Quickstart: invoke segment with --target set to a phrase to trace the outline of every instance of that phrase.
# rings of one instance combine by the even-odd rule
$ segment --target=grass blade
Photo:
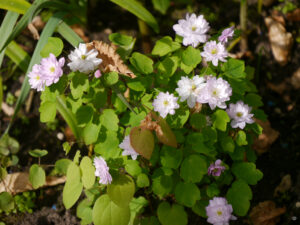
[[[12,41],[7,47],[5,53],[22,71],[26,72],[28,68],[31,58],[26,51],[25,51],[14,41]]]
[[[159,32],[159,28],[158,24],[156,20],[150,12],[141,5],[138,1],[134,0],[109,0],[111,1],[123,8],[127,10],[136,16],[140,19],[147,23],[150,27],[152,27],[155,32],[157,33]]]
[[[18,13],[23,14],[30,8],[31,4],[28,2],[24,0],[1,0],[0,3],[0,8],[3,9],[13,11]]]
[[[79,43],[85,42],[68,26],[65,22],[63,22],[58,26],[57,31],[58,33],[72,45],[72,46],[76,47],[80,44]]]
[[[63,97],[65,96],[57,96],[56,99],[56,107],[58,111],[64,119],[68,125],[71,129],[77,141],[80,141],[81,135],[80,129],[78,127],[76,118],[72,112],[66,105],[64,98]]]
[[[34,64],[40,63],[42,57],[40,56],[40,52],[44,46],[47,42],[49,37],[52,36],[53,33],[60,22],[64,14],[65,13],[57,13],[51,17],[44,28],[36,47],[29,65],[26,74],[30,72]],[[22,105],[25,101],[27,97],[30,90],[30,86],[28,82],[28,76],[25,76],[24,82],[23,82],[20,95],[16,102],[15,111],[11,121],[8,126],[6,133],[8,132],[11,126],[13,120],[14,120]]]

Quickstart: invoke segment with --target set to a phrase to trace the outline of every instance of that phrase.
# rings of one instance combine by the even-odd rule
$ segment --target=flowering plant
[[[193,14],[188,16],[173,27],[177,35],[174,41],[169,35],[157,41],[150,56],[132,51],[135,40],[131,37],[115,33],[110,36],[110,40],[118,47],[117,51],[110,46],[98,41],[80,45],[68,55],[67,68],[63,69],[65,58],[56,59],[62,52],[53,52],[49,47],[48,57],[44,58],[39,65],[35,65],[29,75],[29,82],[32,88],[42,92],[41,96],[40,117],[42,122],[54,121],[57,109],[71,128],[79,148],[73,160],[61,158],[55,165],[56,172],[66,174],[67,178],[63,193],[63,201],[66,208],[70,208],[76,203],[83,192],[85,197],[77,206],[77,215],[83,224],[110,225],[147,224],[184,225],[188,223],[187,207],[196,214],[207,219],[208,224],[224,225],[247,214],[252,196],[250,185],[254,185],[264,176],[255,166],[256,156],[251,147],[254,138],[262,132],[261,128],[253,118],[264,118],[264,112],[257,108],[262,105],[261,98],[256,94],[257,90],[251,81],[254,72],[253,68],[244,65],[243,61],[229,57],[225,45],[234,34],[233,27],[225,29],[222,33],[209,37],[209,23],[203,17]],[[65,143],[64,147],[67,155],[73,143]],[[62,42],[57,38],[51,38],[52,42]],[[42,181],[36,187],[43,185]],[[69,70],[69,74],[62,73]]]

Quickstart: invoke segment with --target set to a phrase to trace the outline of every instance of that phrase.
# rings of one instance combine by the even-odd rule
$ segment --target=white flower
[[[197,47],[199,43],[205,43],[208,37],[206,33],[209,29],[210,28],[208,22],[204,19],[203,15],[198,16],[198,17],[194,14],[188,15],[190,14],[186,14],[186,19],[180,19],[177,24],[173,25],[173,28],[177,35],[182,36],[183,38],[183,45],[188,46],[188,45],[192,45],[193,47]]]
[[[211,109],[214,110],[217,106],[220,108],[224,109],[227,107],[226,106],[225,102],[229,100],[230,100],[230,96],[232,95],[232,89],[227,81],[226,81],[221,78],[217,78],[212,76],[208,76],[210,77],[207,77],[207,81],[206,85],[201,92],[202,93],[198,96],[197,101],[201,103],[208,103]]]
[[[87,49],[86,44],[80,43],[78,48],[77,48],[68,55],[68,57],[71,61],[68,65],[72,71],[79,71],[83,73],[88,73],[95,70],[97,67],[102,61],[102,59],[98,58],[97,59],[98,52],[95,48],[89,51]]]
[[[41,71],[41,66],[39,64],[35,64],[32,69],[32,70],[28,75],[29,79],[29,83],[32,89],[36,89],[38,91],[44,91],[45,87],[45,81],[42,76]]]
[[[229,40],[227,39],[233,37],[234,33],[234,26],[232,26],[232,27],[224,29],[222,32],[221,37],[220,35],[218,39],[221,43],[225,43]]]
[[[242,129],[246,126],[246,123],[250,124],[254,123],[254,122],[253,118],[252,120],[253,114],[250,114],[251,109],[248,105],[243,103],[242,101],[239,101],[235,104],[230,104],[229,107],[226,111],[230,118],[234,120],[231,121],[231,125],[233,128],[237,128],[238,127]]]
[[[130,155],[133,160],[137,160],[136,159],[139,154],[139,153],[136,152],[131,145],[130,141],[130,137],[131,136],[127,135],[119,146],[120,148],[124,150],[122,153],[123,156],[128,155]]]
[[[96,169],[95,172],[95,176],[98,176],[100,178],[99,183],[104,184],[106,185],[111,183],[112,182],[112,178],[109,172],[109,167],[107,165],[105,160],[100,156],[94,158],[94,165]]]
[[[209,204],[206,208],[206,212],[207,218],[208,216],[207,222],[214,225],[229,225],[229,221],[231,220],[235,220],[237,219],[236,217],[232,215],[233,209],[231,204],[228,204],[227,200],[225,198],[221,197],[215,197],[211,200],[209,200]]]
[[[204,52],[201,53],[201,56],[205,57],[205,60],[208,61],[212,61],[213,66],[217,66],[218,65],[218,61],[226,62],[226,59],[225,59],[228,55],[228,53],[225,48],[223,44],[219,43],[216,43],[216,41],[210,41],[206,43],[204,47]]]
[[[178,98],[173,95],[174,94],[169,94],[169,92],[163,93],[164,92],[160,92],[152,104],[154,108],[154,112],[155,111],[159,112],[161,117],[165,118],[167,115],[168,114],[174,115],[175,113],[175,109],[179,108],[179,106],[177,102]]]
[[[178,93],[180,97],[180,101],[182,102],[186,100],[189,107],[192,108],[194,107],[197,99],[197,97],[204,86],[205,88],[205,80],[204,78],[197,75],[190,79],[187,77],[181,77],[177,84],[178,84],[178,88],[176,88],[176,90]]]

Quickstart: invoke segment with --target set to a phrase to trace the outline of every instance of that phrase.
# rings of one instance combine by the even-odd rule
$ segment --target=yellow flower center
[[[55,72],[55,67],[50,67],[50,72],[53,72],[51,73]]]
[[[170,105],[168,104],[170,103],[166,100],[162,103],[166,106]]]
[[[217,215],[220,216],[222,215],[222,211],[217,211]]]
[[[191,88],[193,92],[194,91],[195,91],[197,87],[194,83]]]
[[[38,74],[36,77],[36,80],[40,80],[40,76]]]
[[[237,112],[236,115],[238,117],[242,117],[244,115],[240,112]]]
[[[217,49],[215,47],[213,50],[212,48],[211,54],[216,54],[217,53]]]
[[[84,61],[86,59],[86,55],[82,55],[81,57]]]
[[[191,29],[192,31],[196,31],[197,27],[196,26],[192,26]]]
[[[217,96],[218,93],[217,90],[213,90],[212,94],[213,96]]]

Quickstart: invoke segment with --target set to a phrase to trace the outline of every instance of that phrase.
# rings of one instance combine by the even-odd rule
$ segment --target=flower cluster
[[[225,167],[221,165],[222,163],[223,162],[219,159],[217,160],[209,166],[208,171],[208,175],[217,176],[219,177],[221,174],[225,169]]]
[[[226,199],[222,197],[214,197],[213,199],[209,201],[209,205],[206,208],[206,214],[208,217],[207,222],[216,225],[229,225],[229,221],[232,220],[236,220],[236,217],[232,215],[233,210],[231,205],[229,204],[228,203]]]
[[[100,184],[104,184],[106,185],[111,183],[112,181],[112,177],[110,173],[109,172],[109,167],[107,165],[106,161],[100,156],[94,158],[94,165],[96,169],[95,172],[95,176],[99,177],[100,178],[99,182]]]
[[[36,89],[38,91],[43,91],[45,88],[45,86],[49,86],[53,84],[58,82],[63,73],[62,67],[64,66],[65,60],[63,57],[58,60],[56,58],[51,52],[48,58],[44,58],[42,59],[40,64],[35,64],[32,69],[32,70],[28,75],[29,79],[29,83],[32,89]]]
[[[204,46],[204,50],[201,54],[205,59],[207,61],[211,61],[214,66],[218,66],[218,61],[226,62],[226,57],[228,56],[228,52],[226,50],[224,45],[228,40],[229,38],[233,37],[234,33],[234,27],[231,27],[224,30],[221,35],[218,39],[219,43],[215,41],[210,41],[206,42],[209,36],[207,34],[210,28],[208,22],[204,19],[203,15],[198,16],[198,17],[194,14],[191,15],[187,14],[185,19],[180,19],[177,24],[174,25],[173,28],[176,34],[183,37],[183,45],[187,46],[190,45],[196,47],[201,43],[206,43]]]

